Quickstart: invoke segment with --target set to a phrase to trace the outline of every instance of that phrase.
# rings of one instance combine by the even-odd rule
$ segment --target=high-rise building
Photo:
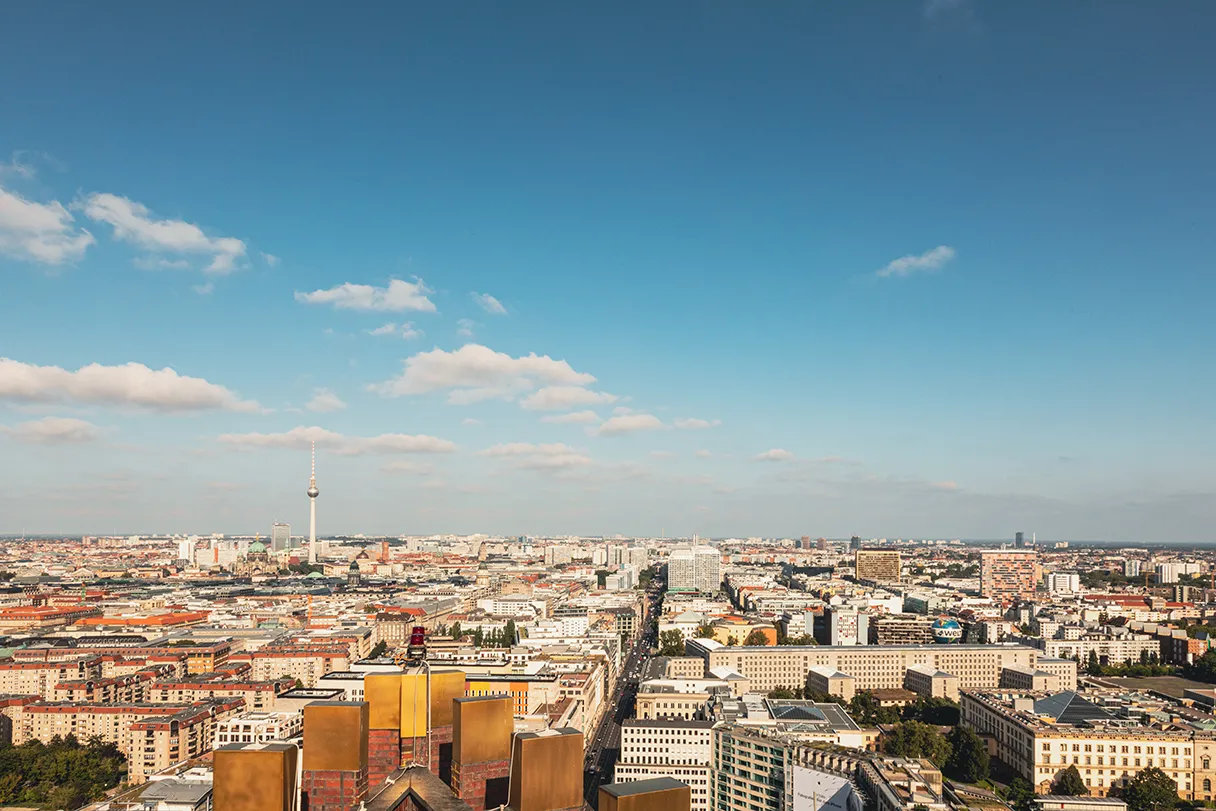
[[[286,523],[277,522],[272,525],[271,542],[271,550],[276,553],[286,550],[290,548],[290,525]]]
[[[1025,544],[1024,533],[1020,531],[1015,533],[1014,544],[1015,548],[1025,548]]]
[[[900,583],[901,567],[901,555],[899,551],[893,550],[866,550],[862,549],[855,552],[855,575],[858,580],[869,581],[877,583]]]
[[[615,778],[618,784],[659,777],[672,777],[691,787],[691,811],[707,811],[710,807],[709,786],[712,731],[715,722],[710,720],[654,719],[630,719],[622,722],[620,733],[620,759],[616,764]]]
[[[849,551],[856,551],[861,549],[861,538],[855,535],[850,538],[849,545]]]
[[[196,549],[198,541],[198,536],[190,536],[179,543],[179,549],[178,558],[187,562],[190,567],[196,564]]]
[[[1048,590],[1053,593],[1058,593],[1075,594],[1080,592],[1080,579],[1078,573],[1053,573],[1047,577]]]
[[[713,547],[697,546],[672,549],[668,562],[667,590],[672,591],[695,591],[709,593],[718,592],[721,583],[719,551]]]
[[[817,541],[817,547],[818,551],[824,552],[828,549],[827,539],[821,536]]]
[[[1155,568],[1155,579],[1158,584],[1172,584],[1178,582],[1179,575],[1183,573],[1183,564],[1175,563],[1165,563],[1157,564]]]
[[[825,631],[828,645],[837,646],[866,645],[869,640],[869,615],[856,609],[838,606],[833,606],[825,609],[826,620]]]
[[[1033,549],[1001,549],[982,551],[981,556],[981,596],[993,598],[1013,598],[1032,599],[1041,578],[1037,552]]]
[[[1125,577],[1131,578],[1140,576],[1142,571],[1142,562],[1137,559],[1125,559],[1123,563],[1123,572]]]
[[[810,536],[802,536],[800,540],[799,547],[800,549],[807,550],[811,549],[811,540]]]

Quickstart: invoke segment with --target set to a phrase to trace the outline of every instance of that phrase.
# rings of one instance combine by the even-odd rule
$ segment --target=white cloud
[[[474,337],[474,331],[477,324],[472,319],[463,318],[458,320],[458,325],[457,334],[462,337],[470,338]]]
[[[695,451],[695,455],[700,458],[710,458],[713,456],[712,452],[706,449],[700,449]]]
[[[673,421],[673,425],[679,429],[705,429],[721,425],[721,420],[707,420],[696,418],[678,418]]]
[[[215,289],[214,282],[209,281],[204,284],[198,285],[193,285],[191,288],[197,295],[209,295],[213,293]]]
[[[878,277],[904,277],[916,272],[930,272],[938,270],[956,256],[956,251],[951,247],[942,245],[934,248],[920,255],[907,255],[891,261],[877,272]]]
[[[642,413],[632,413],[613,416],[596,428],[588,429],[590,433],[606,436],[660,429],[664,427],[663,423],[654,415]]]
[[[58,265],[76,261],[83,257],[88,247],[96,242],[94,238],[86,229],[78,229],[70,212],[58,200],[43,204],[28,200],[15,193],[0,188],[0,253],[20,260],[50,265]]]
[[[424,476],[429,475],[433,472],[434,468],[430,465],[424,464],[409,460],[395,460],[384,464],[381,468],[382,471],[388,473],[395,473],[412,474]]]
[[[574,412],[563,414],[542,416],[539,422],[554,424],[590,424],[600,422],[600,417],[596,412],[589,410]]]
[[[368,335],[377,336],[398,335],[404,339],[409,340],[420,338],[424,335],[423,331],[415,327],[414,322],[405,322],[399,326],[395,323],[390,322],[379,327],[367,331]]]
[[[505,307],[498,299],[491,295],[474,292],[470,295],[476,303],[484,310],[488,313],[493,314],[506,315],[507,311]]]
[[[578,406],[602,404],[616,401],[618,397],[609,393],[592,391],[580,386],[546,386],[533,393],[521,401],[521,407],[531,410],[567,410]]]
[[[387,287],[379,288],[369,285],[346,283],[332,288],[317,290],[310,293],[296,291],[294,297],[298,302],[313,304],[330,304],[339,309],[380,312],[396,312],[407,311],[436,312],[435,304],[426,296],[431,291],[420,278],[415,283],[392,278]]]
[[[262,252],[261,256],[264,262],[270,267],[275,267],[280,263],[281,259],[277,256],[268,253]]]
[[[237,447],[274,449],[283,448],[307,448],[312,441],[319,447],[332,449],[336,454],[348,456],[382,453],[449,453],[456,449],[455,443],[427,435],[386,434],[370,437],[348,436],[315,426],[309,427],[299,426],[286,432],[274,433],[223,434],[218,438],[219,442]]]
[[[790,460],[794,458],[794,454],[787,450],[779,448],[774,448],[758,454],[753,458],[757,461],[763,461],[780,462]]]
[[[225,274],[235,271],[237,261],[246,254],[246,244],[241,240],[229,237],[208,237],[199,226],[180,220],[154,219],[147,207],[130,199],[109,193],[93,193],[85,198],[79,205],[90,219],[107,223],[113,227],[115,238],[154,252],[211,256],[211,262],[203,269],[210,273]]]
[[[418,395],[448,390],[448,402],[455,404],[468,404],[490,399],[511,399],[549,384],[580,386],[596,382],[592,375],[577,372],[565,361],[534,354],[518,357],[512,357],[477,344],[468,344],[452,352],[439,349],[419,353],[406,359],[401,376],[369,387],[373,391],[388,396]]]
[[[137,257],[132,260],[132,265],[138,269],[147,270],[176,269],[189,269],[190,263],[186,260],[171,260],[159,257]]]
[[[493,446],[478,453],[482,456],[518,458],[517,467],[529,469],[564,469],[592,464],[592,460],[581,451],[562,443],[539,444],[525,443],[507,443]]]
[[[135,406],[163,412],[182,412],[206,410],[223,410],[256,413],[262,410],[256,402],[243,400],[227,388],[200,378],[186,377],[169,368],[154,370],[137,362],[109,367],[94,363],[73,371],[53,366],[38,366],[0,357],[0,399],[24,402],[75,402],[103,405]]]
[[[101,431],[91,423],[80,419],[55,417],[49,416],[38,420],[24,422],[12,427],[0,427],[0,432],[7,434],[17,441],[34,444],[82,444],[95,441],[100,437]]]
[[[347,408],[347,404],[338,397],[332,390],[325,388],[319,388],[314,390],[313,398],[304,406],[311,411],[321,413],[329,413]]]

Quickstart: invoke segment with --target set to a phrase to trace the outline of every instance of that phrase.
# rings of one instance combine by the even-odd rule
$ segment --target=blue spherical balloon
[[[935,621],[932,625],[932,632],[936,643],[943,644],[959,643],[962,639],[963,633],[962,627],[958,621],[952,618],[942,618]]]

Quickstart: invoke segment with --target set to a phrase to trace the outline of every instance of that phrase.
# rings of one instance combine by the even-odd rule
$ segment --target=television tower
[[[316,499],[319,494],[316,484],[315,469],[315,439],[312,443],[312,467],[309,486],[307,493],[310,500],[310,519],[309,550],[308,557],[309,563],[315,565],[317,561],[316,532]]]

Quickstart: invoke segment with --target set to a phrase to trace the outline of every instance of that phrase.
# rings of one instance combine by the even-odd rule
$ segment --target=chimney
[[[511,770],[511,738],[514,728],[513,703],[510,696],[488,696],[484,697],[461,697],[453,700],[453,732],[451,778],[451,788],[456,795],[476,811],[498,807],[507,801],[509,775]],[[578,775],[581,782],[581,762]]]
[[[388,775],[400,768],[401,760],[401,746],[400,742],[402,673],[369,673],[364,678],[364,697],[369,706],[368,763],[368,782],[370,787],[379,786]]]
[[[580,811],[583,807],[583,733],[577,729],[565,728],[516,735],[513,743],[510,779],[510,794],[508,804],[513,811]]]
[[[302,779],[303,811],[354,811],[368,794],[369,705],[364,702],[324,701],[311,703],[304,708],[303,770]]]
[[[297,748],[294,744],[269,743],[265,744],[229,744],[216,749],[213,754],[213,783],[212,806],[215,811],[296,811]]]
[[[690,811],[691,799],[691,790],[689,786],[668,776],[627,783],[603,785],[599,788],[598,811]]]
[[[451,768],[453,757],[453,736],[454,699],[464,697],[467,685],[465,672],[458,670],[431,670],[430,702],[431,712],[430,724],[431,748],[431,756],[430,771],[450,786],[451,780]]]

